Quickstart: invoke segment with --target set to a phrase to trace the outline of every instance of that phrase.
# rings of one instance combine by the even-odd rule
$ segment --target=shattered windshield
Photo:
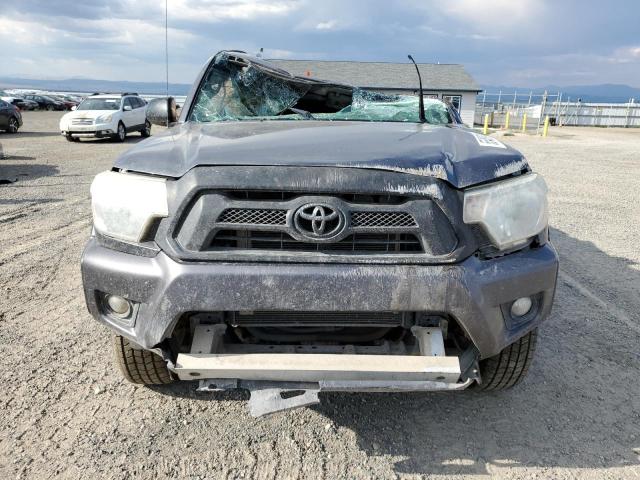
[[[391,95],[373,92],[346,85],[341,85],[310,78],[293,77],[286,72],[261,64],[252,63],[224,52],[215,57],[198,90],[188,119],[197,122],[214,122],[236,120],[300,120],[311,119],[329,121],[419,122],[419,97],[410,95]],[[453,122],[446,105],[438,100],[424,98],[426,123],[435,124],[449,124]]]
[[[419,122],[419,98],[415,96],[404,95],[389,95],[372,92],[356,88],[353,93],[353,100],[351,104],[337,112],[328,114],[321,113],[313,114],[314,118],[332,120],[369,121]],[[425,116],[428,124],[447,124],[452,122],[447,108],[442,102],[432,99],[424,99]]]
[[[241,119],[247,117],[261,117],[276,116],[294,105],[306,92],[305,86],[291,84],[267,74],[253,65],[241,68],[228,62],[225,56],[221,55],[214,60],[214,64],[207,74],[204,84],[200,87],[195,105],[192,112],[191,119],[199,122],[205,122]]]

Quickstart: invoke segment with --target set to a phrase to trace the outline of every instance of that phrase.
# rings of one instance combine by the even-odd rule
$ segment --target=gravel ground
[[[99,140],[70,144],[57,134],[57,112],[25,113],[25,125],[19,135],[0,134],[0,142],[9,158],[0,160],[0,177],[18,181],[0,187],[0,382],[0,478],[133,478],[452,478],[493,476],[497,478],[640,478],[640,249],[638,239],[640,216],[640,130],[555,129],[547,139],[519,135],[502,138],[526,154],[535,169],[545,175],[550,188],[552,239],[561,254],[561,268],[554,312],[542,328],[536,360],[526,381],[511,391],[483,395],[470,392],[443,394],[326,394],[322,405],[255,419],[248,416],[244,394],[195,395],[193,383],[162,390],[134,386],[125,382],[112,366],[108,329],[97,324],[86,311],[81,291],[79,257],[91,227],[89,184],[95,174],[110,167],[116,155],[140,139],[136,133],[123,145]]]

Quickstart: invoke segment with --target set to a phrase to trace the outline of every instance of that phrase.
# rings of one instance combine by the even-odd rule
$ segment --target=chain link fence
[[[474,123],[478,125],[483,125],[487,114],[489,128],[508,128],[514,130],[539,131],[543,124],[545,117],[549,116],[549,125],[554,126],[568,125],[575,126],[630,127],[640,127],[640,104],[631,99],[625,103],[592,103],[579,101],[573,101],[568,97],[563,98],[562,92],[551,94],[547,92],[540,94],[529,93],[482,92],[477,96]]]

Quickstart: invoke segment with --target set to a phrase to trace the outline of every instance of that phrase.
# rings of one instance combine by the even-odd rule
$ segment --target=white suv
[[[81,138],[112,138],[123,143],[128,132],[139,131],[144,138],[151,135],[151,124],[146,117],[146,102],[136,94],[125,93],[121,95],[107,94],[96,94],[86,97],[75,110],[66,114],[61,118],[59,126],[62,134],[69,141],[77,141]]]

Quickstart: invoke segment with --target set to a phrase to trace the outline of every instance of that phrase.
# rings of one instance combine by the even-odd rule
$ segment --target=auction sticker
[[[480,146],[487,147],[502,148],[506,149],[507,147],[502,143],[494,138],[479,134],[473,132],[469,132],[473,135]]]

